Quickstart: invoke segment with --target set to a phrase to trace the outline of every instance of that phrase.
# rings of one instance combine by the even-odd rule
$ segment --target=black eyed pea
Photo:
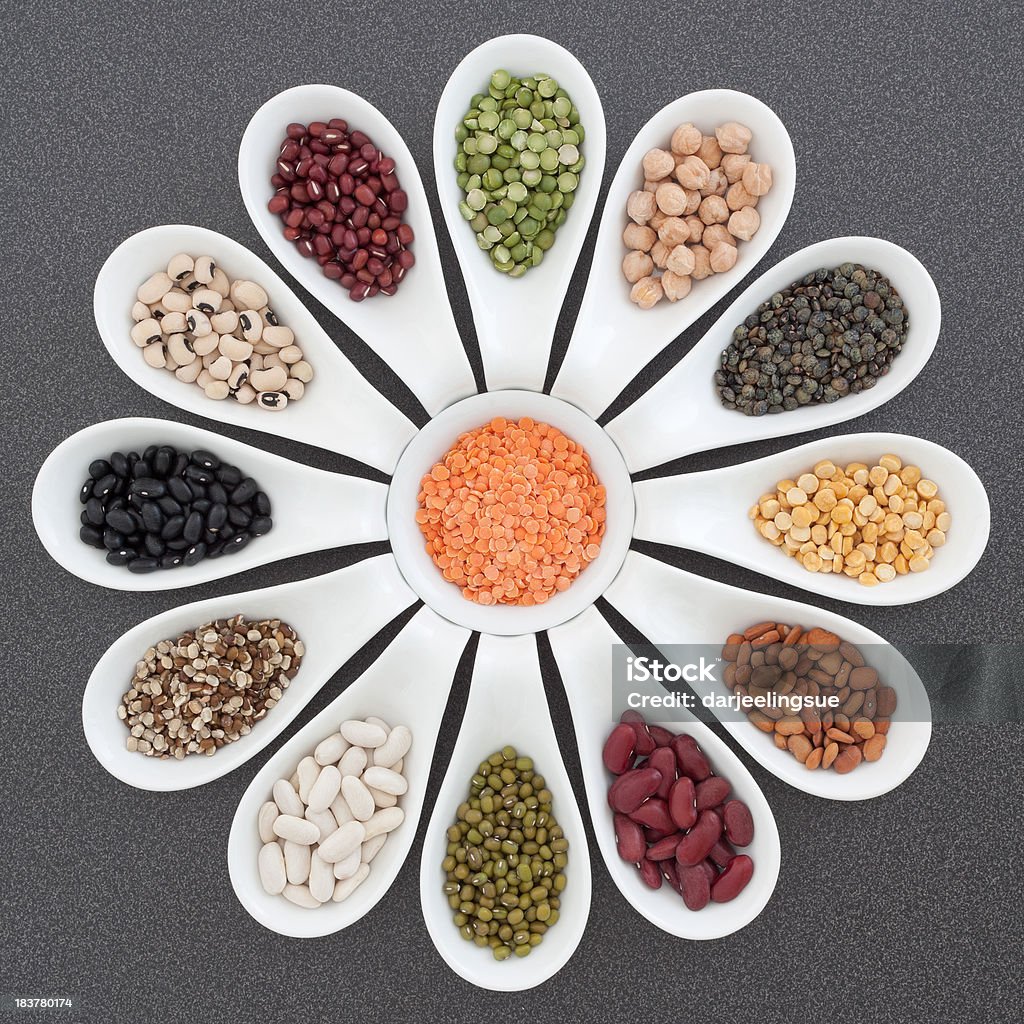
[[[291,376],[304,383],[309,383],[313,377],[313,369],[311,365],[308,361],[302,360],[291,366],[290,370]]]
[[[209,368],[210,375],[217,381],[227,381],[232,369],[232,362],[227,356],[221,355],[213,362]]]
[[[162,297],[161,304],[170,312],[176,312],[185,313],[191,308],[192,304],[190,296],[183,291],[177,288],[173,288]]]
[[[239,320],[238,314],[233,310],[224,310],[222,302],[221,311],[210,318],[212,330],[219,335],[231,335],[238,328]]]
[[[254,352],[258,355],[262,357],[276,352],[276,349],[268,343],[262,340],[254,344]]]
[[[247,383],[249,372],[245,362],[241,362],[233,365],[227,380],[230,389],[234,392]],[[253,392],[253,397],[255,396],[255,392]]]
[[[261,408],[273,411],[280,411],[287,407],[288,399],[286,394],[282,392],[258,392],[256,395],[256,402]]]
[[[173,287],[174,283],[166,273],[161,271],[150,276],[138,289],[136,298],[149,305],[159,302],[166,293]]]
[[[254,344],[260,340],[264,329],[264,324],[257,311],[250,309],[246,309],[238,315],[238,323],[242,331],[243,337],[246,341]]]
[[[302,360],[303,354],[300,348],[295,345],[290,345],[278,351],[278,357],[283,364],[290,365],[296,363]]]
[[[279,321],[273,310],[268,305],[260,308],[259,313],[265,324],[271,326],[279,326]]]
[[[160,302],[149,305],[150,313],[150,317],[160,320],[166,315],[168,311]]]
[[[136,323],[130,332],[132,340],[138,347],[143,348],[161,340],[161,327],[160,322],[153,318],[149,317]]]
[[[258,310],[268,304],[268,297],[264,289],[254,282],[245,280],[234,281],[230,287],[229,294],[232,301],[244,308]]]
[[[213,382],[213,378],[210,375],[209,370],[204,367],[198,375],[196,381],[197,384],[204,389]]]
[[[220,380],[211,380],[211,382],[204,387],[204,392],[208,398],[219,401],[225,399],[229,396],[230,390],[226,381]]]
[[[176,281],[181,281],[194,271],[195,262],[190,255],[183,253],[179,253],[171,258],[167,266],[167,275]]]
[[[213,276],[216,269],[216,265],[212,257],[208,256],[200,256],[195,260],[193,272],[197,281],[203,284],[208,284],[213,280]]]
[[[196,338],[204,337],[213,333],[209,318],[206,314],[199,310],[193,309],[186,314],[186,320],[189,332],[193,334]]]
[[[295,378],[289,378],[284,385],[283,392],[289,400],[296,401],[302,398],[304,394],[304,385],[302,381]]]
[[[220,268],[216,268],[209,284],[209,288],[217,293],[225,300],[229,299],[230,282],[225,273]]]
[[[175,372],[176,378],[184,383],[196,383],[198,377],[202,371],[201,360],[193,358],[192,362],[185,364],[181,364]]]
[[[295,339],[292,330],[285,326],[281,325],[279,326],[268,326],[264,328],[262,335],[262,340],[276,349],[281,349],[293,344]]]
[[[132,308],[131,314],[133,321],[138,322],[150,318],[150,313],[148,305],[140,300],[136,300]]]
[[[250,383],[258,392],[280,392],[287,380],[288,375],[286,369],[276,366],[270,368],[253,372],[250,377]]]
[[[234,398],[239,404],[246,405],[251,403],[257,398],[257,392],[250,386],[246,383],[239,387],[234,393]]]
[[[199,288],[191,295],[191,299],[193,307],[209,316],[211,316],[219,311],[222,301],[222,296],[215,291],[209,288]]]
[[[166,335],[180,334],[185,332],[188,328],[185,312],[171,310],[166,313],[160,321],[160,325],[162,332]]]
[[[155,342],[146,346],[143,352],[144,358],[147,364],[151,367],[161,369],[166,366],[165,350],[163,344],[159,342]]]
[[[201,282],[199,282],[194,273],[190,273],[177,284],[179,288],[188,294],[203,286]]]
[[[220,337],[211,331],[210,333],[193,339],[192,346],[195,353],[200,357],[204,357],[214,352],[219,348]]]
[[[287,366],[280,358],[278,351],[276,351],[263,357],[263,369],[267,370],[274,368],[279,368],[283,370],[287,373]]]
[[[188,366],[196,362],[196,354],[184,333],[173,333],[167,339],[166,344],[168,353],[180,367]]]

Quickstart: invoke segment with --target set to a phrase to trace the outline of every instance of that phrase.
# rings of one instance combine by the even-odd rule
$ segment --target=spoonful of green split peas
[[[517,278],[542,261],[543,255],[554,244],[555,235],[571,207],[585,161],[580,149],[586,135],[576,106],[554,79],[542,73],[520,79],[498,69],[491,77],[487,92],[474,95],[470,107],[455,130],[457,184],[466,193],[459,210],[475,232],[479,247],[489,253],[495,269]]]

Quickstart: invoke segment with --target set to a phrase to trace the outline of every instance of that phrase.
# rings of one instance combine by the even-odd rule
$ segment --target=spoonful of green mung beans
[[[571,208],[585,160],[580,150],[585,134],[576,106],[554,78],[540,73],[521,79],[502,69],[493,73],[486,93],[476,94],[455,133],[458,150],[455,159],[458,186],[465,194],[459,210],[475,232],[479,247],[489,253],[495,269],[517,278],[542,261],[543,255],[554,244],[555,234]]]
[[[445,873],[444,891],[453,912],[453,920],[463,937],[481,947],[490,947],[497,961],[527,956],[559,918],[560,894],[565,890],[568,842],[552,813],[552,796],[530,758],[519,756],[514,748],[508,745],[481,763],[470,783],[469,799],[458,806],[456,820],[448,830],[447,854],[441,865]]]

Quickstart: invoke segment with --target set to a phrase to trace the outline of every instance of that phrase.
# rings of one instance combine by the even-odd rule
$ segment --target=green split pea
[[[585,160],[580,150],[585,134],[576,106],[553,78],[541,73],[520,80],[501,69],[492,74],[487,93],[476,94],[455,133],[458,150],[454,161],[459,188],[465,193],[459,209],[474,231],[479,247],[488,252],[495,269],[517,278],[541,262],[572,205]]]

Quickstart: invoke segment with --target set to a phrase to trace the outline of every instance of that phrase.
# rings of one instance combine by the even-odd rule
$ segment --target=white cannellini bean
[[[276,843],[276,835],[273,830],[273,823],[280,813],[277,804],[271,800],[261,805],[258,816],[258,830],[260,838],[263,843]]]
[[[355,849],[344,859],[335,863],[333,867],[333,872],[335,880],[340,880],[348,878],[355,874],[362,862],[361,852],[366,844],[362,844],[361,846]]]
[[[365,841],[360,848],[360,858],[363,864],[370,864],[374,858],[387,841],[388,837],[388,833],[382,833]]]
[[[372,787],[368,787],[370,793],[374,800],[375,806],[379,808],[395,806],[398,800],[397,796],[387,793]]]
[[[357,720],[348,720],[342,724],[339,731],[346,740],[354,746],[373,748],[383,745],[387,739],[387,733],[380,726]]]
[[[380,726],[386,733],[390,733],[391,728],[386,721],[378,717],[372,716],[367,716],[366,723]]]
[[[319,765],[337,764],[345,753],[349,746],[348,742],[338,733],[333,733],[318,744],[314,752],[314,758]]]
[[[322,842],[338,828],[338,824],[330,810],[315,811],[308,807],[305,812],[305,818],[317,826],[320,831],[320,835],[319,842]]]
[[[284,845],[284,859],[288,881],[294,885],[302,885],[308,880],[311,860],[311,850],[310,846],[285,840]]]
[[[274,820],[273,827],[274,833],[279,837],[297,844],[308,845],[318,842],[320,838],[320,830],[314,823],[298,816],[288,815],[280,815]]]
[[[405,725],[399,725],[391,730],[385,743],[374,750],[373,765],[391,768],[400,760],[404,758],[412,743],[412,733]]]
[[[326,902],[332,898],[336,879],[334,875],[333,866],[321,858],[315,851],[312,855],[309,879],[309,888],[313,897],[321,903]]]
[[[343,796],[339,795],[331,805],[330,810],[338,825],[338,827],[354,820],[354,816]]]
[[[377,811],[365,822],[364,841],[379,835],[390,833],[402,823],[405,817],[404,811],[397,807],[384,808]]]
[[[281,813],[301,816],[304,812],[304,806],[292,783],[286,779],[280,779],[273,786],[273,799]]]
[[[388,768],[380,766],[373,766],[367,768],[362,777],[363,782],[369,787],[397,796],[404,794],[408,788],[408,783],[402,775]]]
[[[270,895],[280,895],[288,882],[282,848],[275,840],[262,846],[258,858],[259,874],[263,888]]]
[[[342,776],[338,768],[333,765],[326,765],[320,769],[318,777],[309,792],[307,803],[308,808],[315,811],[322,811],[327,810],[338,795],[340,790]]]
[[[342,780],[341,791],[355,819],[364,822],[370,818],[374,811],[375,806],[373,798],[366,786],[361,780],[353,776],[345,776]]]
[[[358,746],[351,746],[338,761],[338,768],[342,777],[349,776],[359,777],[367,766],[368,760],[365,749]]]
[[[321,858],[329,863],[333,864],[343,860],[350,855],[352,851],[360,847],[365,837],[365,829],[362,822],[354,821],[341,826],[320,845],[317,852]]]
[[[369,875],[370,869],[368,864],[361,864],[355,874],[349,878],[344,880],[340,880],[336,882],[333,895],[333,902],[341,902],[348,898],[365,879]]]
[[[297,905],[304,908],[313,909],[321,905],[319,901],[312,895],[308,886],[303,884],[288,884],[283,891],[283,895],[292,902]]]
[[[304,803],[308,803],[309,793],[320,772],[320,767],[311,755],[300,760],[297,770],[299,781],[298,792],[299,796]]]
[[[391,770],[400,774],[404,774],[404,758],[400,758],[398,762],[391,766]]]

